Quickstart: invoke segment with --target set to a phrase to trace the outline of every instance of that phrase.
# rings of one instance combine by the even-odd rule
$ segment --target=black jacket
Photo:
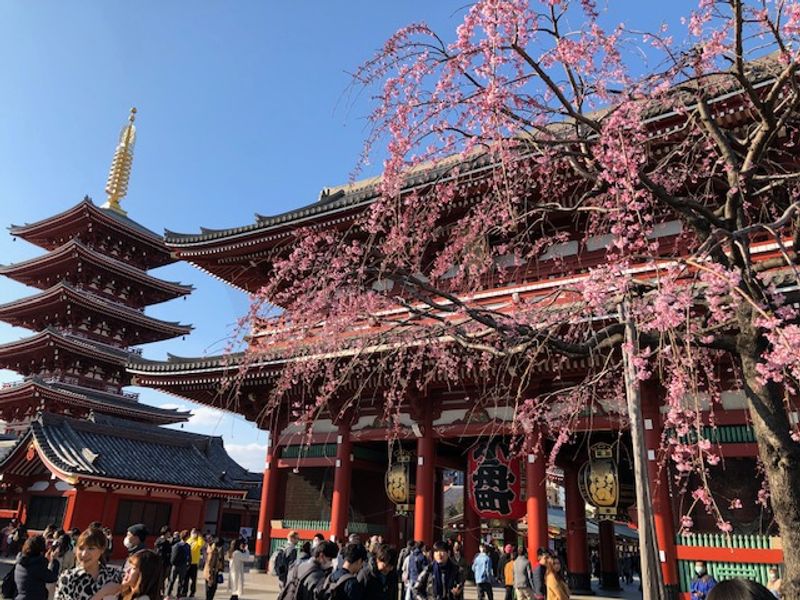
[[[60,565],[57,560],[53,560],[49,566],[46,558],[42,556],[29,557],[20,555],[15,565],[14,577],[17,589],[15,600],[48,600],[47,583],[55,583],[58,578]]]
[[[442,595],[436,595],[433,575],[434,567],[433,563],[426,566],[420,574],[414,587],[414,591],[416,599],[431,600],[460,600],[463,596],[463,584],[464,578],[460,568],[451,558],[442,567],[442,572],[445,579],[445,583]],[[453,594],[452,590],[458,586],[459,591],[457,594]]]
[[[323,570],[321,566],[315,560],[311,559],[304,562],[298,565],[296,575],[301,583],[297,591],[296,600],[315,600],[315,591],[327,575],[330,574],[332,569]]]
[[[382,575],[378,570],[376,564],[371,564],[358,573],[358,578],[364,587],[364,600],[388,600],[397,598],[399,581],[396,569],[392,569],[388,574]]]

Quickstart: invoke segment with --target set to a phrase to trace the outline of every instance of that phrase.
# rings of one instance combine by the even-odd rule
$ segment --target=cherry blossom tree
[[[401,403],[435,383],[473,385],[476,405],[499,403],[515,407],[514,429],[525,448],[542,448],[543,436],[550,438],[551,457],[571,438],[577,417],[599,409],[617,413],[624,424],[623,357],[630,357],[637,380],[658,382],[667,411],[663,453],[698,509],[715,515],[721,531],[733,530],[706,482],[721,460],[719,447],[706,435],[725,390],[742,389],[758,445],[764,484],[759,499],[772,510],[783,539],[786,572],[782,597],[800,599],[800,432],[796,417],[800,368],[800,316],[797,309],[800,171],[797,160],[800,47],[800,3],[784,0],[703,0],[685,18],[685,30],[641,33],[628,23],[609,28],[593,0],[480,0],[469,7],[452,41],[417,23],[400,30],[354,76],[356,85],[370,90],[376,99],[363,159],[386,152],[377,195],[347,228],[305,228],[271,260],[269,281],[253,299],[251,356],[291,356],[264,411],[273,417],[289,401],[294,421],[312,423],[325,410],[346,411],[364,397],[379,398],[388,423],[396,423]],[[510,293],[502,305],[488,301],[486,291],[558,276],[561,283]],[[620,306],[635,326],[636,339],[627,341]],[[544,364],[552,375],[546,387],[538,381]],[[738,509],[742,501],[724,498],[726,511]],[[578,373],[569,366],[577,359],[590,366]],[[689,529],[693,520],[688,510],[680,522]],[[335,195],[359,190],[357,182]]]

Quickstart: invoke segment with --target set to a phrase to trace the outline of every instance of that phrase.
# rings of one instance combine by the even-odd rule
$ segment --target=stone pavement
[[[245,593],[239,600],[276,600],[278,593],[277,580],[274,576],[251,572],[245,575]],[[638,590],[638,583],[635,582],[620,593],[611,594],[598,592],[595,596],[571,596],[572,600],[602,600],[606,598],[619,598],[627,600],[641,600],[641,594]],[[231,596],[227,589],[227,572],[225,576],[226,582],[221,585],[217,592],[215,600],[228,600]],[[0,562],[0,579],[11,568],[13,560],[2,558]],[[476,600],[477,596],[476,587],[468,585],[465,590],[465,600]],[[494,600],[504,600],[504,590],[498,587],[494,589]],[[200,599],[205,597],[205,592],[202,585],[198,581],[198,590],[196,598]]]

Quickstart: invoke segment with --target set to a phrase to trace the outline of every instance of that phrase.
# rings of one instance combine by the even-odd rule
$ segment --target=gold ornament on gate
[[[396,462],[390,465],[385,476],[385,485],[387,496],[396,506],[398,513],[404,513],[408,510],[411,497],[411,486],[409,468],[411,461],[411,454],[402,450],[396,453]]]
[[[579,472],[579,486],[581,494],[586,502],[596,507],[599,519],[612,519],[617,516],[620,493],[620,486],[617,465],[613,457],[613,449],[611,445],[604,443],[596,443],[590,449],[590,460],[582,466]]]

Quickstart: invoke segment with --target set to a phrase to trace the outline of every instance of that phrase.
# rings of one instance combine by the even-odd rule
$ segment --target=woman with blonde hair
[[[570,590],[564,578],[561,562],[559,558],[550,556],[546,562],[546,568],[545,581],[548,600],[569,600],[570,596]]]
[[[130,556],[127,563],[122,582],[121,600],[161,600],[162,596],[160,591],[162,564],[160,556],[151,550],[143,549]]]

